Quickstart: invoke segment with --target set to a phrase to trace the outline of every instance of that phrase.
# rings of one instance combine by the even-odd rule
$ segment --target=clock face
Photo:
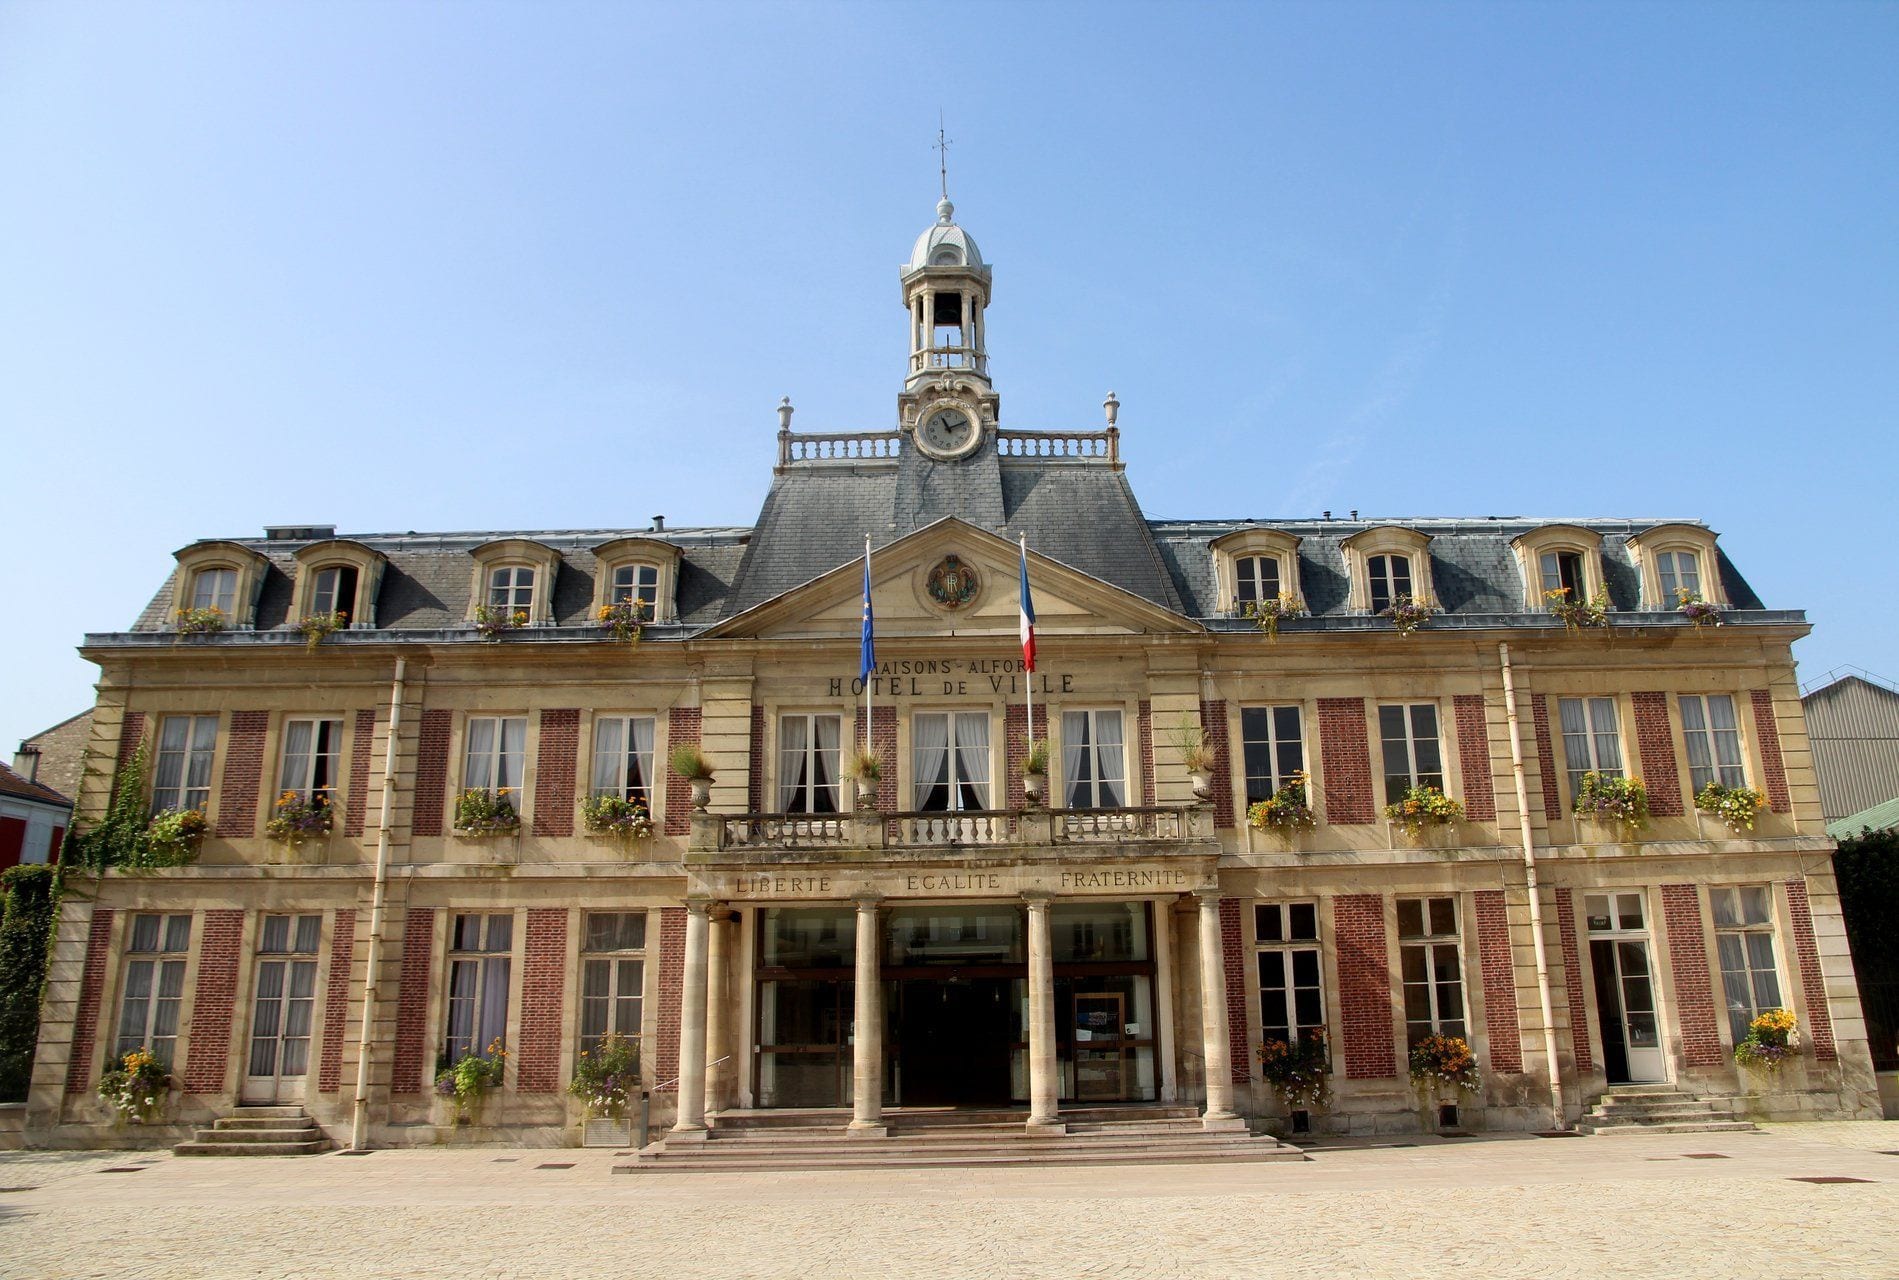
[[[975,434],[971,421],[965,413],[955,408],[942,408],[928,414],[919,429],[919,442],[930,452],[942,455],[953,455],[961,452],[973,441]]]

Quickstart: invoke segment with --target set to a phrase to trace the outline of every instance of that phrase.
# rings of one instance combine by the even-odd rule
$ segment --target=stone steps
[[[1731,1104],[1724,1100],[1712,1100],[1666,1085],[1620,1085],[1603,1094],[1577,1124],[1579,1133],[1600,1135],[1653,1134],[1754,1131],[1752,1122],[1733,1119]]]
[[[175,1145],[174,1154],[180,1156],[275,1156],[315,1154],[329,1150],[331,1143],[320,1127],[298,1107],[238,1107],[232,1116],[218,1119],[211,1129],[195,1129],[193,1140]]]

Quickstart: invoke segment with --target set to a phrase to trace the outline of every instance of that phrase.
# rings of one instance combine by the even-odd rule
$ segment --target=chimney
[[[22,742],[13,757],[12,770],[29,782],[36,782],[41,755],[39,749]]]
[[[664,532],[665,528],[665,515],[654,515],[652,518],[652,532]]]

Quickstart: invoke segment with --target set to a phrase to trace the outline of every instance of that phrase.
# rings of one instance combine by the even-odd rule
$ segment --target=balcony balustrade
[[[873,810],[833,815],[766,813],[693,815],[689,849],[696,852],[851,850],[933,850],[1011,846],[1100,845],[1161,845],[1213,840],[1212,815],[1207,806],[1157,806],[1102,809],[1051,809],[903,812],[888,814]]]

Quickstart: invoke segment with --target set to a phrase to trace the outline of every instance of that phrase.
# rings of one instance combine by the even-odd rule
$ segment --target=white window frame
[[[164,715],[160,720],[153,770],[152,813],[173,810],[207,810],[210,799],[219,717],[215,714]],[[183,742],[170,743],[174,725],[183,725]],[[161,782],[171,770],[176,761],[176,783]]]
[[[1702,586],[1705,579],[1699,550],[1689,548],[1669,548],[1655,552],[1655,568],[1661,595],[1661,604],[1664,609],[1676,608],[1681,598],[1679,592],[1685,588],[1696,596],[1706,597]]]
[[[1110,809],[1128,807],[1128,781],[1126,728],[1127,718],[1122,707],[1105,707],[1063,711],[1062,718],[1063,794],[1067,807],[1073,809]],[[1111,773],[1102,768],[1107,762],[1099,727],[1110,717],[1118,728],[1114,763],[1119,768]],[[1079,771],[1084,762],[1088,766],[1085,776]]]
[[[511,911],[455,913],[450,919],[448,982],[445,992],[444,1053],[451,1065],[469,1052],[486,1058],[488,1045],[498,1040],[505,1049],[507,1043],[514,923]],[[466,1015],[468,1024],[457,1032],[457,1021]],[[457,988],[466,983],[466,994],[458,994]]]
[[[1380,760],[1388,804],[1398,802],[1406,790],[1422,786],[1434,786],[1448,796],[1449,791],[1442,734],[1443,718],[1437,704],[1432,702],[1382,703],[1377,706],[1379,738],[1381,746]],[[1387,710],[1400,711],[1404,730],[1403,738],[1389,737],[1386,732]],[[1392,751],[1395,744],[1402,744],[1405,768],[1403,775],[1393,769]],[[1420,748],[1428,743],[1438,765],[1435,770],[1425,767]],[[1432,724],[1429,734],[1420,732],[1417,724],[1418,712],[1429,712]],[[1405,788],[1394,789],[1391,782],[1401,776],[1408,778]]]
[[[1401,997],[1400,1010],[1405,1019],[1407,1046],[1413,1046],[1426,1035],[1450,1035],[1469,1040],[1469,1004],[1461,942],[1461,914],[1455,894],[1400,897],[1396,901],[1398,925]],[[1407,904],[1419,905],[1420,930],[1408,933],[1405,921]],[[1410,999],[1415,991],[1424,995],[1427,1017],[1413,1018]],[[1440,904],[1448,904],[1451,916],[1449,928],[1443,929],[1434,909]],[[1414,954],[1422,959],[1424,979],[1412,978],[1408,961]],[[1455,973],[1448,982],[1439,976],[1439,967],[1447,958]],[[1446,1008],[1446,986],[1454,987],[1455,1011]]]
[[[235,620],[236,595],[240,574],[236,568],[223,565],[212,565],[195,569],[192,580],[191,607],[195,609],[216,608],[227,618]]]
[[[462,790],[485,790],[490,796],[511,794],[517,797],[515,807],[518,813],[522,807],[518,800],[523,795],[525,766],[527,757],[527,732],[528,718],[524,715],[483,715],[467,717],[464,727]],[[477,751],[477,726],[492,725],[485,748]],[[507,740],[514,728],[519,747],[510,751]]]
[[[640,802],[652,813],[658,792],[654,776],[657,719],[654,715],[630,715],[594,716],[589,794],[594,797],[609,797]],[[617,749],[603,739],[617,739]],[[636,745],[643,739],[645,745],[643,750]]]
[[[1587,695],[1558,698],[1558,728],[1563,741],[1564,761],[1572,801],[1580,789],[1582,775],[1590,770],[1606,776],[1623,777],[1625,768],[1616,698]],[[1571,707],[1582,722],[1581,730],[1571,730]]]
[[[344,721],[336,716],[287,717],[282,726],[278,794],[294,793],[306,804],[318,801],[327,806],[333,804],[341,785],[342,752]],[[293,731],[300,726],[309,726],[309,749],[299,753],[292,752]]]
[[[503,609],[509,613],[524,612],[533,617],[538,568],[532,565],[519,563],[504,563],[491,566],[487,571],[485,597],[490,609]]]
[[[169,1070],[178,1067],[176,1048],[179,1034],[193,920],[190,913],[140,913],[131,915],[126,932],[124,980],[120,988],[119,1015],[115,1023],[113,1062],[140,1048],[149,1049]],[[151,922],[149,939],[140,937],[147,927],[141,922]],[[134,1001],[140,1002],[136,1015]]]
[[[1243,612],[1247,604],[1274,600],[1285,591],[1283,570],[1280,557],[1267,553],[1256,552],[1237,556],[1234,561],[1235,589],[1234,605],[1236,612]]]
[[[843,716],[835,713],[783,712],[778,716],[778,795],[781,812],[828,816],[842,813],[843,798],[841,780]],[[785,727],[793,722],[803,726],[802,746],[792,746]],[[820,743],[820,725],[828,727],[832,746]]]
[[[631,561],[618,564],[611,571],[608,604],[616,604],[637,598],[641,604],[642,619],[649,621],[658,619],[660,589],[662,574],[659,566],[649,562]]]
[[[1587,566],[1584,554],[1571,548],[1557,547],[1541,551],[1538,555],[1538,568],[1542,593],[1568,589],[1570,603],[1580,603],[1589,599]],[[1565,558],[1573,563],[1574,573],[1567,582],[1563,572]]]
[[[911,717],[912,794],[913,806],[918,812],[958,812],[987,810],[990,804],[993,763],[993,743],[989,711],[920,711]],[[919,725],[924,720],[942,721],[945,742],[943,767],[938,776],[941,780],[923,778],[919,755]],[[980,726],[980,766],[965,773],[962,748],[959,744],[964,726]],[[928,794],[940,784],[946,787],[947,798],[944,806],[933,808],[927,805]]]
[[[314,614],[341,613],[352,624],[358,619],[357,599],[361,591],[363,575],[358,566],[347,564],[331,564],[318,569],[312,579],[310,612]],[[342,588],[344,574],[352,575],[356,581],[346,600]]]
[[[1747,786],[1745,749],[1741,739],[1738,707],[1733,694],[1680,695],[1678,699],[1685,754],[1689,764],[1691,793],[1698,794],[1712,780],[1730,788]],[[1725,726],[1714,723],[1723,714],[1728,722]],[[1697,762],[1696,755],[1701,754],[1702,762]]]
[[[1258,902],[1254,904],[1255,969],[1258,976],[1260,1029],[1262,1037],[1283,1038],[1290,1044],[1327,1029],[1322,928],[1317,900],[1302,899],[1279,902]],[[1283,1023],[1273,1021],[1267,1008],[1269,991],[1284,995],[1286,1019]],[[1299,995],[1308,994],[1316,1003],[1316,1016],[1301,1017]],[[1298,971],[1302,964],[1295,956],[1310,955],[1310,974],[1302,978]],[[1309,910],[1310,934],[1302,933],[1296,923]],[[1275,922],[1275,928],[1266,928],[1268,919]]]
[[[579,1050],[593,1053],[609,1031],[637,1043],[640,1039],[646,966],[646,913],[642,910],[619,912],[584,912],[582,916],[580,994],[576,1023]],[[638,922],[638,946],[626,945],[615,937],[613,946],[595,947],[592,922],[595,916],[630,917]]]
[[[1383,551],[1367,556],[1366,567],[1368,595],[1370,611],[1375,615],[1401,598],[1417,599],[1415,567],[1409,554],[1395,551]],[[1396,562],[1403,563],[1404,590],[1398,590],[1399,575],[1393,570]],[[1386,598],[1380,603],[1381,590]]]
[[[1746,1037],[1752,1019],[1769,1010],[1787,1007],[1779,965],[1780,949],[1776,941],[1774,893],[1771,885],[1711,886],[1708,890],[1725,1005],[1733,1044]],[[1751,942],[1764,939],[1766,954],[1764,964]],[[1762,980],[1771,986],[1771,1000],[1763,999]],[[1737,977],[1743,990],[1736,991]]]
[[[1303,705],[1292,703],[1244,706],[1240,708],[1241,765],[1245,798],[1248,804],[1267,799],[1278,790],[1292,782],[1292,775],[1306,770]],[[1258,737],[1249,735],[1248,720],[1261,715],[1265,718],[1266,736]],[[1263,774],[1252,769],[1256,747],[1263,750],[1267,767]],[[1289,737],[1284,733],[1283,712],[1291,712],[1292,732]]]

